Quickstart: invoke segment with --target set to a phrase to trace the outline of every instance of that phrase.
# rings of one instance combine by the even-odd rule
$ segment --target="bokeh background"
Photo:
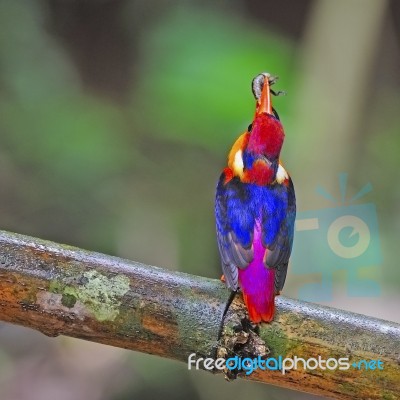
[[[250,124],[255,105],[250,89],[251,78],[265,70],[281,76],[277,88],[287,90],[287,96],[273,99],[287,133],[282,157],[295,182],[299,211],[319,209],[333,205],[314,191],[319,184],[338,197],[338,172],[348,172],[348,194],[353,195],[369,181],[375,189],[362,200],[376,204],[383,262],[371,275],[381,286],[380,296],[356,298],[347,296],[345,273],[335,275],[335,293],[330,305],[399,322],[399,273],[397,252],[400,226],[399,152],[400,148],[400,2],[395,0],[252,0],[218,1],[114,0],[80,1],[52,0],[30,1],[0,0],[0,228],[191,273],[216,278],[221,275],[214,233],[213,206],[215,185],[233,140]],[[144,399],[230,399],[234,398],[307,399],[312,396],[263,385],[239,381],[228,384],[219,376],[187,370],[186,364],[63,337],[51,339],[25,328],[0,323],[0,396],[1,400]],[[284,293],[296,298],[300,284],[318,279],[318,273],[306,278],[289,273]]]

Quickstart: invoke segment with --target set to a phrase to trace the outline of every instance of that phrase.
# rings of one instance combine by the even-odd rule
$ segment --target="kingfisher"
[[[285,135],[278,114],[272,106],[271,95],[281,94],[271,89],[277,78],[267,73],[261,73],[252,80],[252,90],[257,103],[253,121],[248,128],[235,142],[228,155],[228,164],[221,175],[216,188],[215,209],[217,239],[223,273],[222,279],[232,291],[241,290],[248,312],[250,321],[256,323],[272,321],[275,313],[275,296],[280,294],[285,282],[290,254],[292,249],[296,208],[295,193],[292,181],[280,160],[280,154]]]

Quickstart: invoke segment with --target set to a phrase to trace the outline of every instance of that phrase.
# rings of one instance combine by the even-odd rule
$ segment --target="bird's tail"
[[[254,323],[258,323],[262,321],[267,322],[271,322],[273,319],[275,311],[274,296],[272,296],[272,300],[268,301],[268,302],[265,306],[261,308],[257,305],[257,301],[254,301],[254,299],[243,292],[243,298],[249,313],[250,320]]]
[[[263,277],[256,277],[258,278],[255,282],[252,278],[253,283],[249,286],[247,278],[243,273],[247,270],[239,271],[239,278],[242,288],[243,298],[249,313],[250,320],[255,323],[258,323],[262,321],[269,322],[273,320],[275,309],[275,292],[274,288],[275,270],[272,268],[267,268],[262,264],[263,271],[262,272]]]

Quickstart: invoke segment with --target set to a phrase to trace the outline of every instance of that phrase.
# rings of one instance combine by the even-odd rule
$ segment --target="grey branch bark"
[[[383,370],[369,370],[353,368],[342,371],[299,369],[286,372],[256,370],[246,377],[244,370],[224,371],[227,378],[240,377],[340,399],[397,399],[400,393],[400,325],[393,323],[283,297],[277,298],[277,313],[273,323],[255,326],[249,323],[240,294],[233,296],[220,281],[167,270],[21,235],[0,231],[0,320],[33,328],[49,336],[65,335],[187,362],[188,356],[193,353],[202,358],[233,357],[298,357],[307,358],[320,356],[324,359],[348,357],[352,364],[364,359],[380,359],[384,366]]]

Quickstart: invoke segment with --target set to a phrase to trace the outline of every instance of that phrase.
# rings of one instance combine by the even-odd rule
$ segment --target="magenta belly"
[[[259,322],[262,320],[267,322],[272,320],[274,312],[274,299],[275,295],[274,288],[275,270],[266,267],[263,261],[266,250],[262,245],[261,236],[261,225],[257,222],[255,226],[253,242],[254,258],[247,268],[243,269],[239,269],[239,283],[243,293],[244,300],[249,311],[250,319],[254,322]]]

